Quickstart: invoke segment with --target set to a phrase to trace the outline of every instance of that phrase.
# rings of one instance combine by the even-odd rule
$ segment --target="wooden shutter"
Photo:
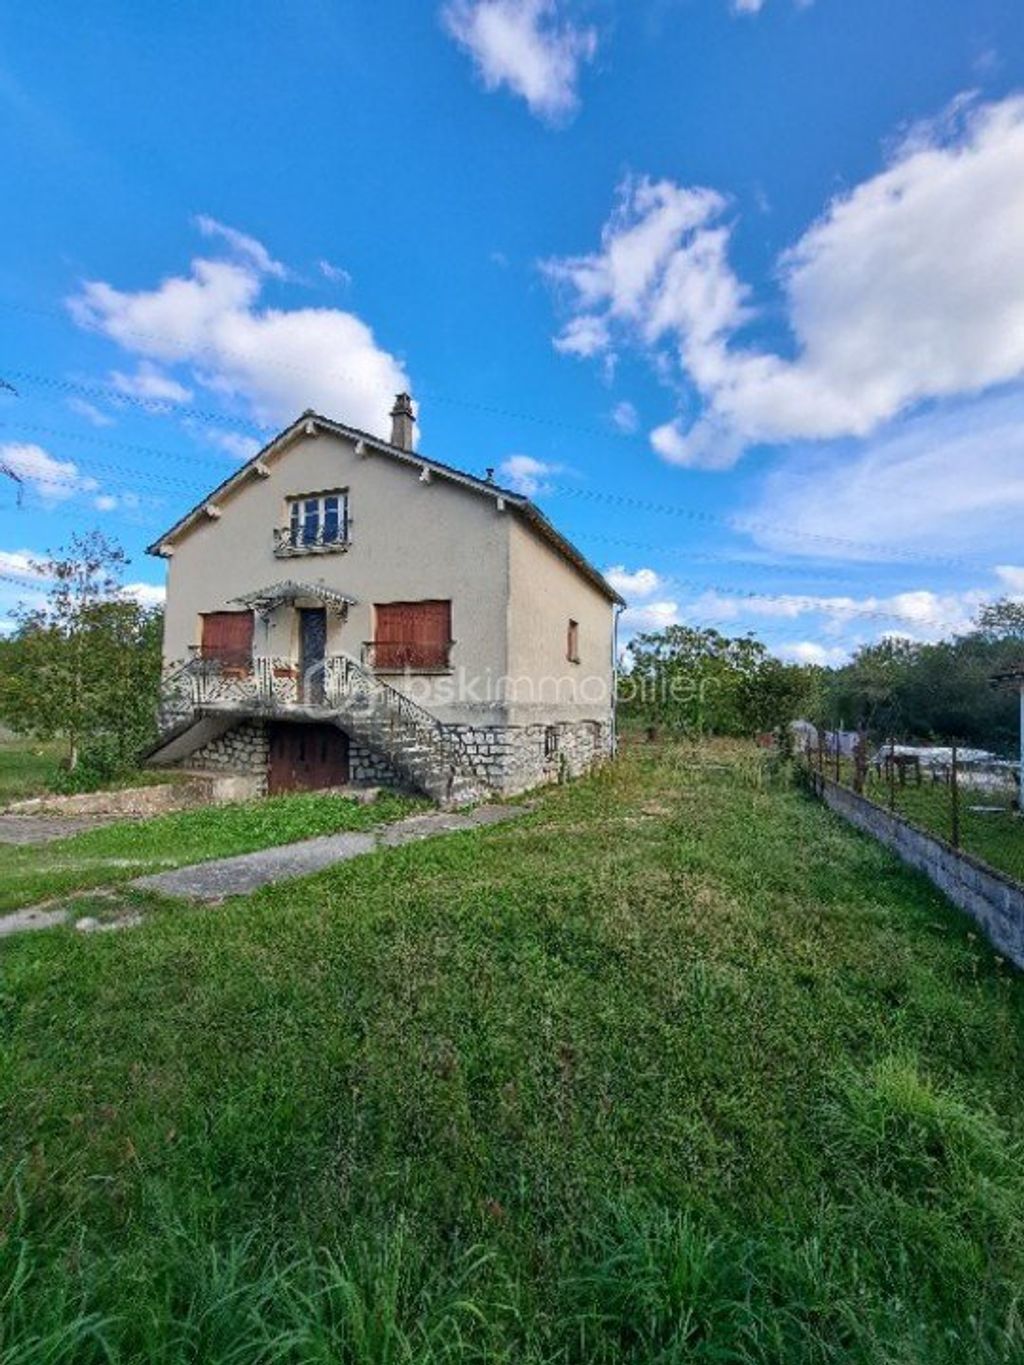
[[[384,669],[425,668],[442,668],[448,666],[448,654],[451,637],[451,601],[423,601],[382,604],[377,605],[375,612],[374,658],[376,667]]]
[[[254,617],[251,611],[209,612],[202,616],[202,654],[204,658],[213,658],[231,666],[249,668],[252,658],[253,632]]]

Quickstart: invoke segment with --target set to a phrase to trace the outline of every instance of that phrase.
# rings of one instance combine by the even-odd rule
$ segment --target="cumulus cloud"
[[[535,497],[551,490],[550,479],[564,470],[564,466],[544,462],[527,455],[517,454],[504,459],[498,470],[505,486],[528,497]]]
[[[1014,596],[1024,596],[1024,566],[1008,565],[997,565],[996,574],[1001,585],[1007,594]]]
[[[150,289],[124,291],[105,281],[86,281],[67,302],[72,318],[81,326],[105,336],[166,377],[166,366],[187,366],[192,382],[246,409],[261,425],[280,426],[310,406],[386,437],[390,428],[387,416],[395,393],[412,387],[400,361],[378,346],[370,327],[352,312],[323,308],[282,309],[262,306],[261,297],[267,275],[280,277],[276,263],[258,242],[208,221],[206,235],[225,242],[231,258],[195,258],[187,274],[170,276]]]
[[[625,637],[636,633],[655,632],[680,622],[680,609],[677,602],[670,600],[658,600],[627,607],[620,617],[621,628]]]
[[[550,123],[565,122],[579,105],[577,88],[580,70],[596,54],[597,36],[593,28],[580,26],[561,16],[565,6],[558,0],[451,0],[442,7],[442,21],[449,34],[469,53],[486,88],[492,90],[505,86],[524,99],[533,114]]]
[[[150,608],[163,606],[166,599],[166,591],[164,585],[157,585],[144,582],[134,582],[123,585],[122,594],[137,601],[141,606]]]
[[[639,599],[650,597],[662,588],[663,580],[654,569],[643,567],[630,572],[624,565],[613,565],[605,570],[604,576],[614,589],[629,602]]]
[[[826,667],[842,665],[849,658],[850,650],[843,646],[827,646],[815,641],[799,641],[783,643],[772,650],[778,657],[788,662]]]
[[[727,467],[752,443],[863,437],[926,400],[975,394],[1024,375],[1024,258],[1018,248],[1024,226],[1024,96],[986,104],[961,99],[944,117],[909,130],[881,172],[835,199],[778,263],[785,315],[792,335],[792,356],[753,346],[740,336],[756,316],[751,292],[730,267],[729,252],[733,230],[726,200],[714,190],[634,177],[624,181],[596,252],[546,263],[547,274],[568,292],[571,317],[555,341],[559,349],[583,356],[631,342],[661,354],[668,345],[678,359],[678,375],[697,398],[696,420],[677,418],[657,429],[654,446],[665,459],[686,465]]]
[[[42,560],[38,553],[28,549],[9,551],[0,549],[0,573],[6,577],[13,577],[32,582],[46,576],[41,566]]]
[[[74,462],[58,460],[37,443],[0,443],[0,472],[7,473],[36,494],[45,505],[52,505],[67,501],[79,493],[95,492],[98,488],[97,480],[82,475]]]

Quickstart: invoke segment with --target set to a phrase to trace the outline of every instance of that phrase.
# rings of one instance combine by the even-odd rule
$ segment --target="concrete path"
[[[215,902],[229,896],[245,894],[266,885],[310,874],[380,848],[394,847],[448,833],[468,830],[507,821],[523,813],[524,807],[489,805],[464,813],[433,812],[412,816],[369,832],[340,833],[146,876],[127,883],[132,888],[203,902]]]
[[[108,816],[87,816],[32,814],[0,814],[0,844],[26,845],[42,843],[64,838],[125,819],[123,815],[112,814]]]

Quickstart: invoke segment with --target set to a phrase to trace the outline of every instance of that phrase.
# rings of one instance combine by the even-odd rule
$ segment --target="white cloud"
[[[748,288],[737,278],[727,258],[733,227],[725,218],[726,200],[711,190],[633,178],[626,181],[595,253],[547,263],[547,274],[570,289],[573,316],[556,340],[561,349],[584,354],[573,340],[581,326],[597,354],[603,329],[606,349],[624,339],[649,348],[675,347],[681,375],[701,402],[695,423],[672,422],[657,429],[656,448],[670,461],[713,468],[731,464],[750,443],[865,436],[925,400],[971,395],[1024,375],[1024,257],[1018,247],[1024,228],[1024,96],[987,105],[960,100],[945,118],[910,130],[883,171],[836,199],[778,263],[785,309],[793,340],[793,358],[742,343],[738,337],[754,316]]]
[[[251,459],[261,447],[262,443],[257,439],[238,432],[211,426],[201,428],[201,435],[211,444],[230,456],[241,461]]]
[[[499,467],[499,472],[504,485],[527,497],[534,497],[549,491],[551,477],[563,471],[564,467],[560,465],[547,463],[526,455],[516,454],[505,459]]]
[[[166,599],[166,591],[164,586],[141,582],[135,582],[124,585],[122,593],[138,602],[142,607],[162,607]]]
[[[0,472],[7,471],[25,486],[35,492],[45,504],[50,505],[68,500],[78,493],[96,491],[98,487],[96,480],[82,475],[74,462],[58,460],[36,443],[0,443]]]
[[[14,577],[31,582],[46,577],[41,567],[42,558],[37,552],[30,550],[7,551],[0,549],[0,573],[6,577]]]
[[[160,405],[185,403],[192,398],[192,391],[161,371],[151,362],[142,360],[133,375],[114,370],[110,375],[110,385],[120,393]]]
[[[659,600],[628,607],[620,616],[621,628],[625,637],[640,632],[655,632],[680,622],[680,610],[677,602],[670,600]]]
[[[630,602],[651,596],[662,588],[664,582],[654,569],[643,567],[631,572],[622,565],[614,565],[605,570],[604,577],[618,593]]]
[[[104,412],[93,404],[81,398],[71,397],[66,400],[67,407],[78,415],[84,418],[94,426],[102,428],[115,425],[115,418]]]
[[[577,84],[581,67],[595,56],[597,45],[596,31],[560,18],[563,7],[558,0],[451,0],[442,8],[442,20],[449,33],[471,56],[488,91],[504,85],[524,99],[535,115],[551,123],[564,122],[578,107]]]
[[[731,6],[732,10],[735,14],[756,14],[760,12],[764,4],[764,0],[732,0]]]
[[[273,258],[262,243],[250,236],[205,215],[196,215],[194,222],[202,236],[223,240],[234,255],[258,273],[283,280],[291,277],[287,267]]]
[[[995,573],[1004,591],[1011,595],[1019,595],[1024,596],[1024,566],[1006,565],[997,565]]]
[[[109,512],[115,510],[118,506],[118,500],[116,496],[108,494],[101,494],[95,498],[94,503],[97,510],[103,512]]]
[[[352,276],[347,270],[325,259],[321,259],[318,263],[321,274],[331,283],[346,287],[352,283]]]
[[[825,646],[815,641],[799,641],[786,643],[777,646],[771,651],[777,656],[787,662],[816,665],[824,667],[839,666],[846,662],[852,652],[844,646]]]
[[[796,555],[828,556],[848,560],[876,561],[925,555],[950,558],[981,550],[987,561],[1011,560],[1019,549],[1024,511],[1024,395],[1001,393],[952,409],[942,408],[898,423],[877,439],[852,446],[845,442],[813,452],[797,451],[765,479],[749,512],[733,521],[764,547]]]
[[[563,354],[573,355],[584,359],[599,355],[607,351],[610,345],[611,333],[607,322],[601,318],[586,315],[570,320],[554,341],[555,348]]]
[[[636,432],[639,424],[639,415],[634,404],[627,400],[623,400],[616,404],[611,414],[612,423],[622,434],[631,434]]]
[[[167,277],[154,288],[123,292],[105,281],[87,281],[67,303],[73,318],[81,326],[105,335],[127,352],[155,365],[189,365],[194,382],[227,399],[244,404],[259,423],[279,427],[309,406],[385,437],[390,429],[388,415],[395,393],[412,387],[401,363],[377,345],[370,328],[353,313],[327,308],[280,309],[259,306],[266,269],[258,263],[259,254],[251,250],[237,260],[195,259],[188,274]]]

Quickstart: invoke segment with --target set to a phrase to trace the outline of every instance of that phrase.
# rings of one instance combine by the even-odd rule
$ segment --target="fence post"
[[[858,732],[854,757],[854,775],[853,782],[854,790],[859,794],[863,794],[866,786],[867,768],[867,737],[862,727]]]
[[[952,746],[951,779],[951,839],[954,849],[960,849],[960,836],[961,838],[958,769],[958,749],[955,740]]]
[[[894,812],[896,804],[895,783],[895,744],[894,739],[890,738],[888,748],[887,764],[889,788],[889,806],[890,812]]]

